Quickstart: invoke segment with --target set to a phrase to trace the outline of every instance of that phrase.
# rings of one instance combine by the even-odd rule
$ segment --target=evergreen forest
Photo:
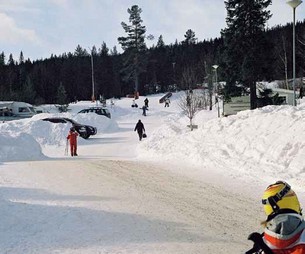
[[[28,102],[35,105],[53,103],[58,103],[64,93],[65,104],[77,100],[91,100],[93,94],[96,98],[101,95],[105,98],[119,98],[137,92],[141,95],[178,90],[193,89],[215,81],[215,69],[212,65],[217,65],[217,75],[218,81],[225,81],[226,85],[222,92],[227,96],[231,96],[242,93],[240,85],[254,90],[256,81],[288,80],[292,78],[292,42],[293,30],[292,23],[266,28],[266,22],[272,14],[264,10],[272,2],[267,0],[251,1],[262,5],[248,7],[252,9],[257,7],[260,11],[259,16],[265,18],[250,17],[258,22],[255,26],[256,30],[251,27],[247,30],[242,22],[244,17],[237,18],[239,5],[236,4],[237,0],[226,1],[228,17],[226,21],[228,26],[222,30],[219,38],[201,41],[196,38],[196,31],[190,29],[185,32],[184,41],[176,41],[168,45],[164,43],[162,35],[153,36],[147,34],[145,23],[141,18],[141,8],[136,5],[127,10],[130,15],[129,23],[122,21],[122,37],[117,38],[123,52],[119,54],[116,46],[110,49],[104,41],[88,50],[78,44],[73,52],[66,52],[59,55],[52,55],[47,59],[34,60],[24,59],[22,50],[17,60],[8,52],[1,52],[0,57],[0,100],[11,100]],[[305,20],[296,23],[296,78],[304,77],[305,65]],[[149,49],[146,45],[147,40],[153,40],[154,44]],[[94,81],[94,91],[91,89]],[[256,108],[254,103],[251,107]],[[236,13],[231,12],[236,9]]]

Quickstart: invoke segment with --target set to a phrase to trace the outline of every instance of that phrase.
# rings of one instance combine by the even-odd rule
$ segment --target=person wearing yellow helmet
[[[277,254],[305,254],[305,223],[302,214],[302,210],[297,196],[289,184],[283,181],[278,181],[273,184],[269,185],[263,193],[262,202],[265,213],[267,217],[266,221],[263,223],[265,227],[263,235],[255,232],[249,235],[248,239],[254,241],[254,247],[245,253],[248,254],[252,253]]]

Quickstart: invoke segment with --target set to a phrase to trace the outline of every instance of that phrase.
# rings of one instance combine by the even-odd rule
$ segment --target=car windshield
[[[29,108],[32,113],[36,113],[35,109],[33,108],[35,107],[29,107]]]
[[[74,125],[82,125],[80,124],[74,120],[66,118],[65,119],[65,120],[73,124]]]

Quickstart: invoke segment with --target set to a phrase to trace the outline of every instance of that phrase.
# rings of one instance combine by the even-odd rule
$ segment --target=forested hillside
[[[225,42],[225,29],[222,37],[198,42],[195,32],[190,29],[185,33],[185,40],[180,42],[176,41],[169,45],[165,45],[161,34],[155,41],[154,46],[147,48],[145,42],[149,36],[145,35],[145,26],[141,26],[143,38],[140,42],[133,41],[133,37],[129,37],[133,22],[129,25],[121,22],[127,36],[117,38],[123,49],[123,53],[119,53],[116,47],[111,49],[102,41],[100,46],[95,46],[89,49],[77,44],[75,51],[62,53],[61,55],[52,55],[47,59],[34,60],[24,58],[21,50],[19,59],[14,59],[10,52],[1,52],[0,57],[0,100],[19,100],[34,104],[49,103],[57,103],[60,94],[67,93],[67,102],[91,99],[92,93],[92,76],[94,72],[94,93],[97,98],[100,94],[107,98],[125,96],[137,90],[142,94],[148,94],[158,92],[163,92],[173,89],[188,89],[207,82],[215,82],[215,70],[212,66],[217,64],[218,81],[227,81],[229,77],[226,46]],[[269,45],[260,48],[262,56],[268,60],[268,65],[259,75],[260,80],[284,80],[292,77],[292,24],[282,25],[264,30],[264,35]],[[296,77],[302,77],[305,69],[305,25],[304,21],[296,24]],[[136,22],[143,23],[140,18],[141,8],[130,8],[130,14],[138,14]],[[234,47],[238,48],[243,39],[242,35],[239,41],[235,41]],[[142,43],[140,48],[134,48],[138,43]],[[260,44],[259,38],[253,44]]]

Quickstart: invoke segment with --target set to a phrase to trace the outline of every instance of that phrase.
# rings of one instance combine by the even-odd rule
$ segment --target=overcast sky
[[[152,42],[147,42],[148,46],[157,42],[157,38],[162,34],[165,44],[175,43],[176,38],[180,43],[184,38],[185,33],[189,28],[194,31],[199,41],[219,37],[221,29],[226,27],[225,19],[226,15],[224,0],[114,0],[0,0],[0,52],[4,51],[6,56],[12,53],[15,60],[19,59],[20,51],[23,51],[24,57],[33,60],[44,58],[49,58],[52,53],[58,55],[67,52],[73,52],[78,44],[87,49],[95,45],[98,49],[104,41],[111,50],[115,44],[120,51],[121,49],[117,42],[117,37],[126,35],[121,25],[122,21],[128,24],[129,16],[127,9],[136,4],[143,10],[141,16],[148,33],[156,37]],[[269,27],[279,24],[285,24],[292,21],[292,8],[287,5],[285,0],[274,0],[270,9],[274,16],[268,22]],[[302,21],[305,17],[305,2],[296,9],[296,19]]]

